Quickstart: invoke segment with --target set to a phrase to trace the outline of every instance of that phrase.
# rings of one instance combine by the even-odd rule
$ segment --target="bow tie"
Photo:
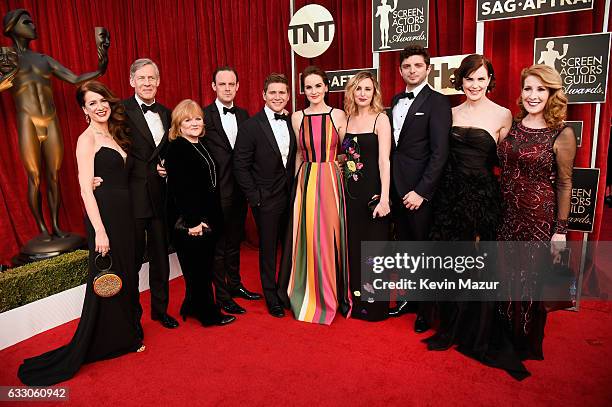
[[[410,100],[414,99],[415,97],[413,92],[404,92],[398,95],[398,100],[402,99],[403,98],[407,98]]]
[[[287,120],[289,115],[285,114],[274,113],[274,119],[277,120]]]
[[[158,107],[157,103],[153,103],[153,104],[149,106],[143,103],[141,106],[140,106],[143,112],[143,114],[145,114],[149,111],[153,112],[154,113],[159,113],[158,111]]]
[[[223,113],[224,115],[228,113],[235,114],[236,112],[236,106],[232,106],[231,108],[223,107]]]

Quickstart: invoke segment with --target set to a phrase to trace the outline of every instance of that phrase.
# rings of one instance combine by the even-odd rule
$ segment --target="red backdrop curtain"
[[[287,37],[290,0],[177,0],[172,2],[161,0],[96,0],[32,1],[0,0],[0,16],[15,7],[30,10],[38,29],[39,39],[32,42],[31,47],[55,58],[77,73],[93,70],[97,64],[93,30],[95,26],[107,26],[112,36],[108,71],[101,79],[121,97],[128,97],[132,92],[128,82],[130,62],[139,57],[150,57],[160,64],[161,78],[158,100],[171,108],[184,98],[191,98],[206,105],[215,98],[210,86],[212,73],[217,65],[228,64],[235,66],[241,78],[236,102],[253,114],[262,108],[261,89],[263,80],[269,72],[291,73],[291,55]],[[493,100],[517,113],[516,100],[520,91],[520,70],[533,62],[533,38],[602,32],[605,0],[594,0],[594,10],[489,22],[485,23],[484,54],[493,61],[498,84],[491,96]],[[27,180],[19,156],[15,123],[15,110],[9,91],[0,93],[0,131],[4,139],[0,149],[0,262],[5,263],[18,252],[20,246],[38,231],[25,200]],[[306,4],[315,3],[325,6],[335,18],[336,35],[331,46],[322,56],[309,60],[296,56],[297,73],[312,62],[328,70],[372,67],[372,0],[325,0],[313,1],[295,0],[295,11]],[[78,190],[74,152],[77,136],[87,127],[74,98],[74,86],[54,80],[54,98],[65,142],[65,155],[61,172],[62,198],[61,224],[67,230],[83,232],[83,214]],[[432,56],[475,53],[476,23],[476,0],[430,0],[429,50]],[[601,171],[595,228],[590,240],[597,240],[601,223],[611,116],[610,104],[602,104],[596,165]],[[595,113],[595,104],[570,105],[568,120],[584,120],[583,141],[574,165],[584,167],[590,166]],[[380,53],[380,77],[384,101],[388,106],[392,96],[405,86],[397,72],[398,52]],[[331,94],[330,104],[342,107],[342,94]],[[303,96],[297,95],[297,109],[304,106]],[[252,222],[248,228],[249,237],[255,238]],[[0,40],[2,46],[10,45],[9,39],[5,37]],[[453,97],[453,104],[460,104],[461,97]],[[608,83],[608,98],[612,88]]]

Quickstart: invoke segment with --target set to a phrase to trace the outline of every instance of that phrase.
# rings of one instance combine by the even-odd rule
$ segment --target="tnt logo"
[[[293,51],[299,55],[306,58],[311,58],[319,56],[327,50],[333,40],[335,32],[335,26],[332,16],[328,10],[322,6],[314,4],[310,4],[303,7],[294,14],[290,22],[288,29],[288,38]]]

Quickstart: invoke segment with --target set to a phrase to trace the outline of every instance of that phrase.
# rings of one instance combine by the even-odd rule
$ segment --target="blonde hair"
[[[548,127],[553,129],[557,129],[562,127],[567,114],[567,104],[568,100],[563,90],[562,83],[562,79],[559,73],[550,66],[541,64],[535,64],[528,68],[523,69],[521,73],[521,89],[524,87],[525,79],[529,76],[533,76],[539,79],[549,92],[549,96],[544,109],[544,118]],[[522,96],[519,96],[518,103],[520,110],[516,117],[517,122],[521,120],[529,114],[523,105]]]
[[[344,103],[344,109],[347,115],[351,116],[356,114],[358,109],[357,105],[355,102],[354,91],[360,82],[365,79],[371,79],[374,87],[374,91],[372,99],[370,103],[370,111],[374,113],[379,113],[384,110],[384,106],[382,102],[382,98],[380,86],[374,75],[368,71],[361,71],[352,77],[347,84],[345,88]]]
[[[190,99],[185,99],[178,103],[172,112],[172,119],[168,137],[169,141],[173,141],[181,135],[180,130],[180,126],[182,121],[186,119],[196,117],[198,116],[204,118],[204,114],[200,106],[194,101]],[[203,129],[203,135],[205,130]]]

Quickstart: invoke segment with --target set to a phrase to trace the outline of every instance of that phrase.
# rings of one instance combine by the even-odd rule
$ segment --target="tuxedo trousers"
[[[399,241],[429,241],[433,217],[433,209],[430,202],[424,200],[418,210],[410,210],[406,208],[401,199],[396,197],[393,202],[393,211],[394,231],[395,239]],[[433,324],[434,314],[434,303],[428,302],[420,302],[416,303],[417,315],[424,318],[431,325]]]
[[[144,254],[146,249],[149,266],[149,281],[151,297],[151,318],[158,319],[167,312],[169,297],[169,276],[170,272],[168,256],[168,250],[166,234],[166,224],[161,218],[155,217],[148,218],[139,218],[135,219],[135,242],[136,240],[135,251],[136,269],[140,270],[143,262]],[[135,296],[138,321],[141,318],[143,311],[139,301],[138,296]],[[134,273],[136,277],[136,287],[138,287],[138,273]]]
[[[279,240],[283,246],[281,250],[285,250],[284,245],[288,217],[289,213],[287,204],[286,206],[273,209],[259,208],[253,208],[253,212],[259,236],[259,265],[262,287],[265,299],[268,306],[281,305],[277,292],[278,287],[277,280],[277,253]]]
[[[222,302],[229,301],[232,297],[232,292],[241,287],[240,266],[240,247],[243,239],[247,208],[246,198],[233,198],[228,202],[222,202],[223,224],[223,230],[216,245],[214,255],[213,279],[214,283],[217,301]]]

